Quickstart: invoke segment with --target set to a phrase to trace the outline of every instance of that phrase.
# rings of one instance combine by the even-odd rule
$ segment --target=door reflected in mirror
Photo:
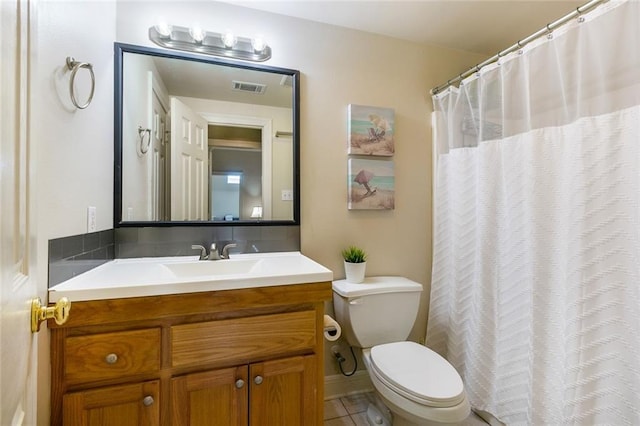
[[[257,222],[269,224],[276,222],[299,223],[298,140],[298,71],[215,60],[204,57],[116,43],[116,78],[115,215],[115,226],[137,225],[210,223],[219,225]],[[294,201],[288,200],[281,195],[290,191],[294,193]]]

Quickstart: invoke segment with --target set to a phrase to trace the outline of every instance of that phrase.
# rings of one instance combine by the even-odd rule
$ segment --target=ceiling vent
[[[283,75],[282,79],[281,77],[280,85],[286,87],[292,87],[293,83],[293,77],[290,75]]]
[[[233,85],[233,90],[248,92],[258,94],[263,94],[266,90],[267,86],[263,84],[247,82],[237,81],[232,81]]]

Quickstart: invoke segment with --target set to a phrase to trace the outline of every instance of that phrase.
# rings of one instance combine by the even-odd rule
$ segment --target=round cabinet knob
[[[375,424],[378,425],[383,425],[384,423],[384,421],[382,417],[380,416],[376,416],[374,420]]]
[[[143,405],[147,406],[147,407],[152,405],[153,403],[154,405],[154,398],[150,395],[143,397]]]
[[[236,388],[241,389],[244,385],[245,384],[244,380],[240,379],[238,379],[235,383]]]
[[[256,385],[260,385],[263,381],[263,377],[259,375],[254,377],[254,382]]]
[[[106,354],[105,361],[108,364],[114,364],[118,361],[118,357],[117,354],[113,353],[111,353],[107,355]]]

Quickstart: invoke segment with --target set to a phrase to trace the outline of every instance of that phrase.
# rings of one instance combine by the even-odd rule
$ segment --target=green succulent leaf
[[[347,248],[342,250],[341,254],[343,258],[346,262],[353,263],[362,263],[366,261],[367,254],[364,250],[358,247],[354,246],[350,246]]]

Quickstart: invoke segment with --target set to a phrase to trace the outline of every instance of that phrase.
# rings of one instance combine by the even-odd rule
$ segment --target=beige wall
[[[413,340],[422,341],[425,335],[431,267],[431,201],[432,171],[430,114],[433,108],[428,90],[483,58],[432,47],[424,47],[402,41],[318,25],[307,28],[309,33],[311,54],[303,55],[295,64],[302,72],[302,112],[301,184],[302,252],[333,270],[335,278],[343,278],[344,274],[340,250],[350,244],[360,245],[368,252],[367,275],[402,275],[424,284],[420,313],[411,336]],[[347,211],[347,107],[349,103],[395,108],[395,209],[391,211]],[[335,362],[331,356],[325,356],[326,374],[336,374]]]
[[[315,45],[319,53],[306,55],[297,65],[302,71],[302,116],[301,133],[302,248],[304,253],[333,270],[336,278],[344,277],[340,250],[351,243],[361,246],[369,252],[367,273],[371,275],[403,275],[427,285],[430,271],[431,169],[431,140],[430,115],[432,108],[428,90],[479,58],[434,48],[427,48],[397,40],[361,33],[318,26],[315,40],[323,40]],[[395,172],[396,192],[395,209],[391,211],[347,211],[347,107],[349,103],[395,108]]]

